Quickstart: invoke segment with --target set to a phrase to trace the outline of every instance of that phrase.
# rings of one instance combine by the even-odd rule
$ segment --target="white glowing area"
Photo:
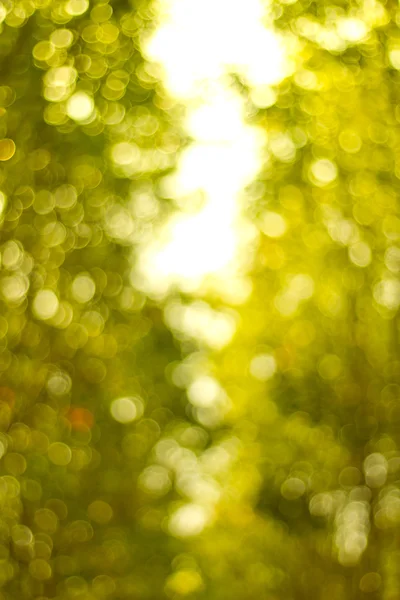
[[[183,152],[176,174],[172,183],[176,200],[181,209],[171,219],[162,233],[160,239],[149,247],[143,256],[154,278],[174,280],[183,279],[196,283],[207,274],[217,273],[230,265],[235,259],[237,245],[239,212],[238,194],[243,187],[253,179],[260,167],[264,137],[260,130],[243,124],[242,108],[239,98],[230,90],[218,85],[203,103],[189,112],[187,122],[187,130],[196,141]],[[205,197],[203,207],[192,215],[185,211],[185,203],[191,195],[201,191]]]
[[[189,98],[198,93],[202,83],[207,80],[217,80],[230,69],[244,76],[250,85],[274,84],[280,81],[285,74],[287,68],[285,56],[281,42],[273,32],[265,27],[264,21],[267,16],[265,3],[260,0],[246,0],[245,4],[239,0],[160,0],[159,4],[162,22],[147,48],[150,57],[162,63],[165,71],[167,89],[176,97]]]
[[[145,49],[148,59],[162,64],[166,90],[186,105],[186,130],[193,140],[192,144],[181,154],[175,175],[169,177],[168,185],[179,209],[159,233],[156,240],[146,246],[139,260],[138,269],[149,293],[164,294],[173,283],[191,292],[200,289],[205,277],[210,275],[226,289],[239,273],[241,264],[239,258],[257,234],[242,217],[239,199],[243,190],[256,176],[266,158],[266,133],[259,128],[250,126],[245,122],[246,103],[242,96],[234,90],[229,72],[236,72],[261,98],[268,97],[271,104],[271,85],[281,80],[292,69],[283,42],[264,23],[267,16],[262,0],[248,0],[245,5],[237,0],[160,0],[161,23]],[[200,194],[203,199],[201,208],[194,212],[192,199]]]

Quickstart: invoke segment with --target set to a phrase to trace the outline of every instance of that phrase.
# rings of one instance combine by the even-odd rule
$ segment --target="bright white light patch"
[[[189,292],[199,290],[208,274],[207,284],[228,301],[236,296],[229,288],[229,282],[241,278],[245,261],[258,234],[243,220],[239,203],[242,190],[254,179],[265,161],[264,150],[266,146],[265,130],[246,124],[246,106],[242,97],[234,88],[229,73],[236,72],[255,90],[254,99],[258,106],[270,106],[276,98],[269,86],[282,80],[293,68],[282,39],[266,26],[268,17],[266,8],[261,0],[248,0],[245,11],[241,3],[228,0],[160,0],[161,23],[144,50],[150,60],[158,61],[164,69],[166,87],[172,96],[184,101],[187,111],[186,128],[194,142],[181,153],[176,174],[168,182],[168,196],[175,199],[182,212],[175,214],[156,239],[146,246],[138,261],[138,280],[146,292],[163,296],[174,283]],[[197,213],[188,215],[184,208],[200,195],[205,202]]]
[[[221,312],[214,310],[206,303],[201,301],[195,302],[189,305],[184,305],[173,301],[166,306],[165,311],[165,320],[168,326],[172,329],[185,334],[215,349],[220,349],[230,342],[236,330],[236,321],[232,314]]]
[[[200,376],[190,385],[187,393],[192,404],[199,407],[209,407],[215,404],[221,393],[221,387],[215,379],[209,376]]]
[[[338,20],[337,26],[339,35],[345,40],[353,43],[361,41],[366,36],[368,32],[368,28],[364,21],[360,19],[356,18],[343,18]]]
[[[262,232],[266,235],[273,238],[281,237],[286,231],[286,222],[284,218],[278,213],[273,212],[269,210],[264,216],[261,227]]]
[[[270,86],[266,85],[262,85],[257,87],[253,89],[250,95],[252,101],[256,107],[261,108],[266,108],[273,105],[276,101],[277,98],[276,93]]]
[[[238,198],[241,189],[255,177],[261,165],[261,153],[264,142],[264,133],[243,123],[243,107],[232,91],[220,89],[216,91],[201,108],[194,110],[188,120],[189,132],[199,140],[182,153],[172,192],[184,207],[187,197],[201,191],[205,199],[204,207],[192,216],[183,212],[173,215],[160,236],[140,256],[140,267],[155,287],[159,287],[161,282],[172,283],[177,282],[187,286],[193,281],[191,289],[197,289],[204,276],[211,273],[220,275],[239,261],[239,244],[249,248],[250,229],[240,217]]]
[[[78,16],[84,14],[89,7],[89,0],[69,0],[65,6],[65,9],[68,14],[72,16]]]
[[[376,302],[385,307],[391,310],[397,309],[400,305],[400,282],[396,279],[391,278],[387,278],[382,280],[374,286],[373,294]]]
[[[193,503],[181,507],[170,518],[168,525],[169,530],[171,534],[177,537],[188,537],[196,535],[202,532],[209,519],[206,509],[203,506]]]
[[[142,401],[135,397],[122,397],[113,401],[111,405],[110,410],[112,417],[118,422],[122,424],[126,424],[132,422],[141,416],[143,412],[143,406]]]
[[[68,116],[72,119],[76,121],[84,121],[88,119],[92,114],[94,109],[94,102],[93,98],[84,92],[79,91],[75,93],[68,99],[66,107],[66,111]]]
[[[261,381],[265,381],[271,378],[275,374],[277,367],[275,359],[272,355],[268,354],[259,354],[253,358],[250,364],[250,372],[252,376]]]
[[[165,20],[149,43],[146,49],[150,57],[163,63],[166,74],[167,84],[173,94],[183,97],[192,96],[202,81],[212,78],[217,80],[227,69],[234,69],[244,76],[250,85],[259,85],[277,83],[285,74],[285,55],[281,40],[270,30],[266,29],[262,21],[265,16],[265,9],[259,0],[247,0],[245,11],[241,2],[233,2],[229,0],[188,0],[184,2],[165,0],[162,4],[165,16]]]
[[[134,222],[129,212],[125,208],[120,205],[113,206],[107,211],[104,224],[107,232],[110,236],[122,241],[128,239],[134,230]]]
[[[85,303],[90,301],[93,297],[95,293],[96,289],[95,283],[91,277],[87,274],[81,274],[76,276],[72,284],[72,294],[75,300],[81,303]]]
[[[50,36],[50,40],[53,45],[58,48],[64,48],[68,47],[72,44],[73,40],[73,33],[69,30],[64,28],[60,28],[55,30]]]
[[[191,217],[178,217],[175,223],[170,223],[171,231],[171,241],[160,253],[156,254],[153,260],[153,264],[157,272],[161,275],[175,279],[175,274],[187,279],[200,278],[206,274],[215,272],[221,269],[229,263],[233,256],[235,248],[235,237],[230,223],[222,224],[211,220],[207,211]]]
[[[34,314],[38,319],[45,320],[52,318],[56,314],[59,307],[59,301],[57,295],[53,291],[48,289],[44,289],[39,291],[36,295],[34,299],[32,309]]]
[[[198,108],[193,109],[189,114],[187,120],[187,126],[188,132],[200,142],[209,143],[218,143],[235,142],[238,136],[244,136],[244,125],[242,115],[242,105],[241,98],[236,95],[232,90],[222,88],[218,86],[213,89],[209,95]],[[249,127],[245,133],[252,131]]]
[[[118,165],[128,165],[138,161],[140,157],[140,152],[138,148],[135,144],[127,142],[122,142],[114,145],[111,152],[112,160]]]
[[[44,77],[46,84],[52,86],[57,87],[61,87],[68,86],[74,83],[77,77],[77,71],[73,67],[67,66],[60,67],[55,67],[48,70]],[[75,93],[72,97],[77,95]]]
[[[321,159],[314,162],[311,167],[311,174],[313,181],[317,185],[322,186],[327,185],[332,182],[336,179],[338,173],[336,165],[331,161],[327,159]]]

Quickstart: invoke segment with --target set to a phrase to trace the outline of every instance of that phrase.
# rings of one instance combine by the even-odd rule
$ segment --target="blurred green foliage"
[[[400,66],[399,9],[394,1],[274,3],[275,27],[297,37],[301,45],[300,67],[276,89],[277,102],[266,109],[250,108],[253,122],[268,131],[268,157],[258,179],[246,190],[247,211],[262,233],[251,274],[253,292],[247,303],[225,314],[238,325],[232,343],[213,352],[198,340],[171,334],[163,306],[136,289],[134,266],[137,246],[150,237],[171,208],[158,194],[158,180],[172,169],[183,140],[180,107],[164,93],[156,67],[142,59],[141,44],[154,25],[155,10],[147,2],[68,0],[3,0],[0,4],[0,217],[1,221],[0,326],[0,600],[66,600],[190,598],[230,599],[398,599],[400,592],[398,527],[400,523],[400,374],[398,309],[400,305],[400,223],[398,200],[400,169]],[[211,296],[190,304],[203,311],[221,308],[219,299]]]
[[[1,28],[0,43],[1,65],[0,109],[1,265],[0,295],[1,379],[0,398],[1,450],[0,582],[6,598],[47,598],[160,597],[175,549],[174,544],[159,528],[165,513],[149,504],[149,496],[137,487],[138,475],[146,468],[152,448],[170,419],[182,411],[177,393],[165,381],[164,370],[179,354],[156,306],[147,305],[144,296],[133,288],[131,278],[134,249],[165,210],[154,197],[158,176],[170,169],[181,141],[178,128],[171,125],[173,106],[164,96],[157,79],[143,61],[140,51],[140,39],[151,25],[152,14],[146,3],[90,3],[86,0],[22,2],[0,3]]]

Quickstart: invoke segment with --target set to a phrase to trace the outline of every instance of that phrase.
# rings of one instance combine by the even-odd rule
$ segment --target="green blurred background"
[[[172,15],[168,3],[127,0],[4,0],[0,1],[0,600],[157,600],[162,599],[217,600],[400,599],[400,357],[399,353],[400,259],[400,32],[400,8],[393,0],[244,2],[175,0],[180,21],[158,53],[148,46]],[[199,121],[193,115],[214,96],[221,98],[220,111]],[[222,134],[218,127],[232,106],[233,115]],[[181,235],[176,252],[165,249]],[[194,221],[173,222],[186,212]],[[228,197],[221,211],[217,199]],[[183,192],[182,173],[189,173]]]

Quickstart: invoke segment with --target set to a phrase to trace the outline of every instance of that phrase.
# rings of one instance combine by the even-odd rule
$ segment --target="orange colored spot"
[[[70,422],[73,429],[78,430],[83,430],[88,428],[91,429],[94,423],[94,418],[92,412],[87,409],[79,407],[71,407],[67,413],[67,417]]]

